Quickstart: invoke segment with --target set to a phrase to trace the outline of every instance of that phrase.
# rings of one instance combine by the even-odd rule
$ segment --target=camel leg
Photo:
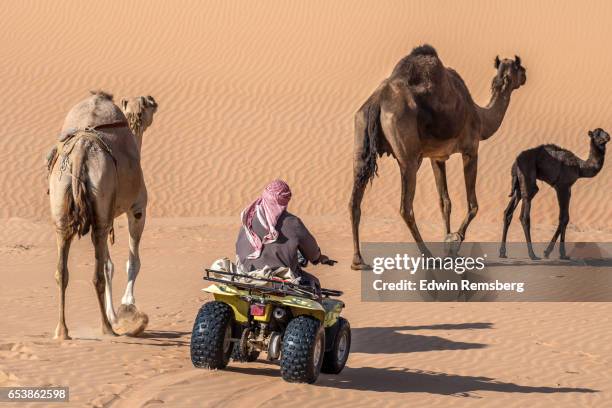
[[[566,229],[570,219],[569,214],[569,205],[571,197],[571,190],[569,187],[562,189],[558,189],[558,197],[560,209],[559,223],[560,235],[560,259],[571,259],[566,255],[565,242],[565,237]]]
[[[71,339],[65,322],[65,292],[69,281],[68,262],[68,258],[71,242],[73,237],[65,234],[57,230],[56,234],[58,254],[57,268],[55,275],[59,290],[59,321],[55,331],[54,339],[67,340]]]
[[[109,230],[106,228],[94,227],[92,233],[92,241],[94,245],[95,257],[95,270],[93,280],[92,280],[95,288],[101,314],[102,324],[102,330],[103,334],[115,335],[106,312],[105,304],[106,276],[107,263],[109,259],[109,255],[107,239]]]
[[[513,217],[514,212],[520,200],[520,196],[516,193],[513,193],[512,197],[507,207],[504,212],[504,223],[502,236],[502,240],[499,254],[500,258],[506,258],[506,247],[507,233]]]
[[[424,243],[416,223],[413,208],[413,204],[416,188],[416,177],[420,161],[420,160],[415,164],[410,164],[403,166],[400,163],[401,169],[401,175],[402,187],[400,212],[402,217],[410,230],[417,245],[420,250],[425,257],[432,257],[431,253]]]
[[[139,254],[139,246],[142,234],[144,229],[146,217],[146,209],[137,209],[128,211],[127,216],[128,216],[129,240],[129,257],[126,266],[128,280],[125,293],[122,299],[122,305],[130,306],[135,304],[134,291],[134,285],[141,266]]]
[[[367,180],[363,180],[360,176],[361,173],[367,173],[366,169],[367,165],[364,161],[363,156],[364,149],[363,144],[363,140],[367,125],[365,116],[363,111],[359,111],[355,116],[355,131],[353,169],[353,187],[349,205],[349,210],[351,218],[352,232],[354,252],[351,268],[354,270],[359,270],[370,269],[370,266],[364,263],[360,250],[360,245],[359,228],[361,216],[361,204],[367,184]]]
[[[360,250],[359,228],[361,215],[361,204],[367,183],[359,180],[356,175],[355,177],[351,198],[349,203],[351,219],[353,240],[354,254],[351,266],[351,269],[358,270],[369,269],[370,267],[364,263]]]
[[[521,221],[524,232],[526,238],[529,256],[532,260],[536,260],[541,259],[535,255],[533,249],[530,231],[530,214],[531,202],[532,198],[527,197],[523,197],[522,200],[523,200],[521,210]]]
[[[550,253],[554,250],[554,247],[559,236],[561,231],[561,227],[559,224],[549,244],[544,251],[544,256],[545,258],[549,258]]]
[[[516,168],[519,185],[520,195],[522,202],[521,213],[520,217],[527,243],[529,257],[533,260],[541,259],[534,254],[531,238],[530,227],[530,216],[531,202],[540,189],[537,186],[537,178],[535,171],[536,167],[534,162],[519,156],[516,162]]]
[[[446,163],[443,161],[432,160],[431,163],[439,196],[439,204],[445,225],[445,235],[450,235],[450,230],[451,201],[448,192],[446,172]]]
[[[467,214],[458,231],[453,239],[455,241],[461,242],[465,239],[467,228],[478,212],[478,205],[476,193],[477,166],[478,158],[477,153],[473,154],[464,154],[463,159],[464,175],[468,208]]]
[[[114,266],[109,253],[106,263],[104,264],[105,284],[105,309],[107,317],[111,324],[116,324],[117,320],[116,314],[113,306],[112,295],[112,282],[114,271]]]
[[[545,250],[544,253],[545,258],[548,258],[550,254],[553,250],[557,240],[561,232],[562,226],[563,217],[562,190],[558,187],[555,188],[557,194],[557,198],[559,207],[559,223],[557,228],[549,244]]]
[[[416,106],[413,101],[407,102],[404,96],[394,92],[385,106],[381,106],[381,124],[383,131],[400,168],[402,187],[400,209],[400,214],[408,227],[421,253],[426,257],[432,257],[431,252],[424,243],[415,220],[413,204],[416,188],[416,180],[417,172],[422,162],[423,157],[417,124],[417,113]]]

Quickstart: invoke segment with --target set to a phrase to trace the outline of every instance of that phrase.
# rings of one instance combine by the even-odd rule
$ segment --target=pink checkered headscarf
[[[277,179],[268,184],[264,190],[261,196],[244,209],[241,214],[241,221],[247,237],[254,250],[247,258],[250,259],[255,259],[260,256],[264,244],[275,242],[278,237],[278,233],[276,229],[276,224],[280,216],[286,209],[291,197],[291,191],[288,185],[283,181]],[[255,215],[267,232],[262,241],[258,235],[253,230],[252,225]]]

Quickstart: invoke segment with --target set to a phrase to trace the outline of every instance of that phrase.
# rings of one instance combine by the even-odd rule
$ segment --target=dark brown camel
[[[565,252],[565,236],[566,228],[569,222],[569,207],[572,185],[580,178],[590,178],[596,176],[603,167],[606,143],[610,141],[610,135],[600,128],[588,132],[590,139],[590,154],[586,161],[579,158],[572,152],[552,144],[543,145],[526,150],[519,154],[512,168],[512,190],[510,195],[511,199],[504,213],[504,223],[500,256],[506,258],[506,244],[507,232],[517,205],[522,199],[521,220],[527,243],[530,258],[534,260],[540,259],[534,253],[531,241],[530,228],[530,216],[531,202],[538,191],[536,180],[541,180],[552,186],[556,190],[559,207],[559,223],[550,243],[543,253],[547,259],[560,235],[560,259],[568,259]]]
[[[434,48],[427,44],[414,49],[396,65],[390,77],[384,80],[355,115],[354,164],[354,181],[350,205],[354,250],[352,269],[367,269],[360,252],[359,238],[360,208],[367,183],[377,174],[377,157],[384,154],[393,155],[400,167],[402,188],[400,212],[419,247],[425,255],[430,255],[418,230],[413,210],[417,171],[423,158],[430,158],[440,199],[440,206],[445,224],[446,241],[459,245],[464,239],[469,224],[477,213],[476,181],[479,142],[492,136],[500,126],[509,105],[511,93],[526,82],[526,73],[518,56],[513,60],[495,58],[496,74],[492,82],[492,98],[485,108],[475,104],[464,82],[457,72],[443,65]],[[468,212],[457,233],[451,234],[450,225],[451,204],[447,189],[445,161],[454,153],[462,154],[468,205]]]

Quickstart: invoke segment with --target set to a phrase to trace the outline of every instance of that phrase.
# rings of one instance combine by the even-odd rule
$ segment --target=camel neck
[[[135,138],[138,147],[139,153],[141,150],[141,148],[144,130],[142,125],[142,121],[134,114],[126,114],[126,118],[130,129]]]
[[[477,111],[482,125],[480,139],[485,140],[492,136],[498,129],[501,125],[510,102],[511,90],[502,91],[500,90],[494,90],[492,94],[490,102],[484,107],[477,106]]]
[[[141,152],[142,141],[143,137],[143,131],[139,129],[134,131],[133,132],[138,148],[139,152]]]
[[[598,146],[591,139],[589,158],[585,161],[581,161],[579,165],[580,169],[579,174],[581,178],[590,178],[596,176],[599,172],[603,166],[604,162],[605,154],[605,146]]]

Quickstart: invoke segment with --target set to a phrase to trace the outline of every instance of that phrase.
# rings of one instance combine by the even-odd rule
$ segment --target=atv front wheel
[[[285,331],[283,341],[280,362],[281,374],[284,380],[288,382],[305,383],[312,383],[316,381],[320,373],[325,347],[325,334],[320,321],[310,316],[302,315],[291,320],[288,325]]]
[[[351,334],[349,322],[342,317],[339,317],[336,323],[337,327],[332,326],[333,331],[335,334],[331,349],[325,353],[321,370],[323,373],[334,374],[339,374],[343,369],[347,361],[349,354],[351,342]]]
[[[199,368],[220,369],[227,367],[233,347],[232,339],[233,313],[231,307],[224,303],[217,301],[213,301],[207,303],[202,306],[197,315],[192,332],[190,348],[191,350],[191,359],[194,366]]]

